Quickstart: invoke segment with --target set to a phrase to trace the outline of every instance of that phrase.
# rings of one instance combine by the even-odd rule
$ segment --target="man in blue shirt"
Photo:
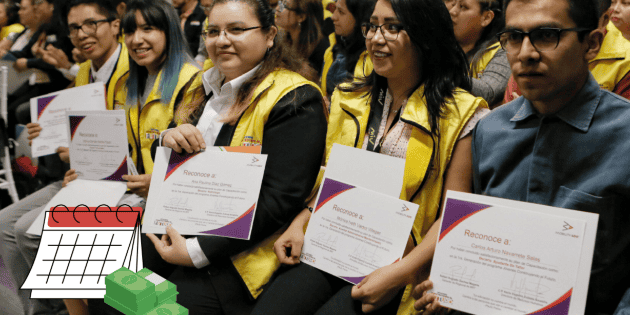
[[[601,89],[589,72],[588,61],[597,55],[603,38],[602,32],[597,29],[598,18],[595,0],[506,0],[506,31],[499,33],[500,43],[507,53],[515,80],[524,96],[495,110],[478,124],[473,135],[473,168],[475,193],[596,213],[600,215],[586,310],[586,314],[612,314],[630,282],[630,231],[630,212],[628,206],[630,195],[630,103],[616,95]]]

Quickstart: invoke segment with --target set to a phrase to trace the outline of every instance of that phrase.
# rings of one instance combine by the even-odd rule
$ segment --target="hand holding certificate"
[[[329,178],[325,178],[319,193],[317,205],[310,219],[301,256],[301,261],[355,284],[359,283],[363,278],[378,268],[391,264],[401,259],[406,243],[418,209],[418,205],[362,188],[346,184]]]
[[[71,168],[75,170],[79,179],[100,180],[108,180],[123,181],[122,176],[128,174],[128,148],[125,110],[104,110],[102,111],[67,111],[70,143]]]
[[[38,137],[32,140],[32,147],[33,157],[43,156],[55,153],[58,147],[69,147],[69,142],[66,111],[71,110],[106,110],[105,97],[105,85],[102,83],[94,83],[87,85],[73,88],[49,94],[31,99],[31,113],[32,121],[39,123],[42,129]]]
[[[221,150],[232,150],[236,148],[210,148],[206,151],[189,154],[179,154],[167,148],[161,147],[157,150],[142,233],[164,233],[166,225],[172,225],[181,235],[213,235],[243,239],[249,239],[267,157],[266,155],[229,152],[222,152]]]
[[[436,248],[430,277],[434,284],[434,292],[443,306],[475,314],[583,314],[585,304],[597,226],[598,215],[589,213],[449,191],[445,202],[439,239]]]

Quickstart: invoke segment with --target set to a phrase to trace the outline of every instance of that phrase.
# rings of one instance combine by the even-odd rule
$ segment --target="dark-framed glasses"
[[[574,31],[579,33],[592,30],[585,28],[568,28],[564,29],[560,28],[555,28],[541,27],[528,32],[514,29],[503,31],[497,34],[498,41],[503,49],[509,54],[519,54],[524,38],[529,37],[530,42],[537,51],[541,52],[554,50],[558,46],[562,32]]]
[[[404,26],[402,24],[398,24],[386,23],[381,25],[377,25],[370,23],[363,23],[361,28],[363,36],[368,40],[373,38],[378,30],[380,29],[381,33],[385,40],[390,41],[395,41],[399,35],[400,31],[404,30]]]
[[[276,12],[280,13],[281,12],[285,9],[296,12],[296,13],[300,13],[300,12],[299,8],[293,8],[289,7],[286,3],[286,0],[281,0],[280,2],[279,0],[276,10]]]
[[[80,25],[68,25],[69,31],[69,37],[74,38],[78,37],[79,30],[82,30],[86,35],[90,36],[95,34],[97,30],[99,23],[106,22],[110,22],[116,19],[110,16],[110,18],[98,20],[92,20],[86,21]]]
[[[237,38],[243,34],[247,31],[262,28],[261,26],[256,26],[254,27],[250,27],[246,28],[240,27],[230,27],[223,29],[216,27],[209,27],[202,32],[202,34],[204,41],[207,39],[215,39],[219,37],[222,31],[226,37],[231,40]]]

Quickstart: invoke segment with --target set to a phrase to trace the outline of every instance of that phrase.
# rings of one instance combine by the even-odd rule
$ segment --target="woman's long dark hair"
[[[346,57],[346,71],[352,74],[361,55],[366,50],[365,43],[365,39],[362,34],[361,26],[363,22],[368,22],[377,0],[346,0],[345,2],[348,10],[355,20],[355,25],[352,34],[346,37],[336,36],[337,44],[333,48],[333,52],[342,51]]]
[[[247,110],[249,106],[256,106],[256,102],[250,104],[251,97],[256,87],[270,74],[274,71],[281,68],[296,72],[306,77],[311,75],[308,71],[308,67],[303,67],[303,59],[296,55],[293,49],[285,45],[279,43],[280,39],[277,35],[274,39],[273,47],[268,50],[259,67],[251,78],[244,82],[237,94],[235,104],[231,106],[227,115],[223,121],[230,124],[235,124],[243,113]],[[272,27],[276,27],[274,14],[267,0],[216,0],[211,4],[210,13],[215,5],[232,1],[239,1],[248,4],[253,10],[260,23],[262,32],[266,33],[270,31]],[[189,122],[198,120],[202,113],[205,105],[204,100],[205,93],[201,85],[194,93],[201,96],[196,98],[191,105],[195,109],[192,115],[188,119]]]
[[[412,89],[410,94],[424,84],[424,95],[428,112],[432,135],[439,136],[438,125],[438,119],[444,115],[446,101],[453,98],[455,89],[459,87],[470,91],[471,85],[469,74],[469,68],[466,56],[455,38],[451,18],[443,0],[383,0],[390,2],[395,13],[417,50],[420,60],[419,64],[420,80],[417,86]],[[387,80],[373,71],[371,75],[365,78],[356,78],[356,81],[348,86],[339,86],[340,90],[349,92],[366,91],[367,95],[372,97],[372,106],[379,106],[377,98],[379,90]]]
[[[474,69],[489,47],[498,42],[496,35],[499,32],[504,28],[505,24],[502,11],[502,0],[476,0],[480,5],[482,15],[485,11],[490,11],[494,12],[494,17],[490,24],[484,28],[480,37],[473,48],[467,54],[467,56],[473,69]]]
[[[18,14],[19,8],[14,0],[5,0],[1,2],[4,4],[7,18],[7,22],[6,26],[8,26],[19,22],[19,18]]]
[[[320,0],[294,0],[294,6],[298,9],[297,14],[305,14],[306,18],[301,24],[299,37],[297,40],[297,50],[299,54],[303,56],[303,58],[308,59],[315,48],[323,36],[322,30],[323,26],[323,7]],[[295,42],[295,39],[289,39],[294,42]]]
[[[169,104],[178,82],[180,72],[183,68],[185,63],[194,63],[193,59],[190,55],[187,42],[179,23],[179,19],[172,5],[163,0],[133,0],[128,2],[127,6],[127,10],[121,21],[121,28],[127,34],[131,34],[136,31],[137,27],[136,20],[136,11],[139,11],[148,25],[152,26],[164,32],[166,39],[166,44],[165,53],[167,57],[162,66],[162,73],[159,84],[159,90],[164,104]],[[144,83],[148,76],[148,72],[146,68],[138,65],[131,57],[129,60],[129,76],[126,83],[127,93],[126,106],[136,106],[145,86]]]

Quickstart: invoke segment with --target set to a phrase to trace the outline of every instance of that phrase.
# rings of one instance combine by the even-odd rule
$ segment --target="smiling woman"
[[[122,20],[121,26],[125,34],[125,41],[130,57],[128,78],[117,85],[114,109],[124,108],[127,112],[128,123],[131,127],[128,134],[132,157],[140,173],[151,174],[153,169],[153,148],[157,147],[159,134],[166,129],[174,118],[173,114],[178,104],[187,97],[186,91],[198,69],[188,51],[187,44],[178,22],[178,18],[172,6],[164,0],[132,0],[127,5],[127,11]]]
[[[400,198],[420,205],[406,248],[406,256],[396,263],[375,270],[355,286],[299,261],[304,240],[304,227],[308,223],[311,213],[308,208],[301,212],[273,246],[281,264],[295,265],[278,275],[257,303],[251,315],[278,314],[362,314],[369,311],[378,314],[410,314],[413,302],[405,287],[421,276],[420,271],[430,263],[437,234],[440,203],[446,190],[471,191],[472,181],[470,141],[470,131],[474,125],[473,115],[487,107],[485,101],[466,92],[462,88],[469,88],[467,61],[453,34],[450,18],[442,0],[378,0],[368,20],[362,24],[362,33],[367,50],[375,70],[367,77],[357,78],[350,84],[340,84],[332,96],[324,163],[327,163],[332,146],[337,143],[387,155],[405,160],[405,169]]]
[[[215,66],[199,75],[191,88],[201,95],[197,100],[180,108],[183,112],[187,107],[191,113],[186,123],[168,131],[163,138],[163,144],[177,151],[196,152],[208,146],[262,146],[261,152],[268,155],[252,229],[250,241],[209,236],[184,239],[173,229],[167,229],[169,237],[161,240],[150,234],[157,250],[165,261],[178,267],[168,279],[178,286],[178,301],[193,314],[247,314],[278,265],[271,246],[279,229],[293,218],[303,206],[317,177],[324,148],[326,129],[326,117],[322,95],[318,87],[298,73],[302,68],[301,59],[294,56],[289,48],[279,44],[273,12],[266,0],[216,0],[208,9],[208,26],[204,33],[206,48]]]

